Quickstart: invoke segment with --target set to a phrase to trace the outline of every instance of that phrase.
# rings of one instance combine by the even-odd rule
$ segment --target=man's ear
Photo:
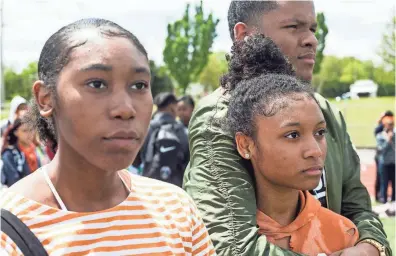
[[[246,24],[242,22],[238,22],[234,27],[234,40],[244,40],[246,36],[250,36],[251,35],[258,32],[258,29],[254,26],[249,26]]]
[[[33,90],[33,96],[35,97],[40,113],[41,116],[47,118],[51,116],[53,112],[53,102],[51,92],[49,88],[45,86],[44,82],[40,80],[38,81],[34,82],[32,92]]]
[[[241,132],[237,132],[235,136],[235,138],[237,146],[237,150],[241,157],[248,160],[251,159],[252,155],[252,149],[254,144],[252,139],[248,136],[244,134]]]

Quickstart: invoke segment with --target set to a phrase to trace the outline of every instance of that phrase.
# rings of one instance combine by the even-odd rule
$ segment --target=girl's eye
[[[130,87],[133,89],[138,90],[142,90],[147,88],[149,86],[145,83],[143,82],[139,82],[134,84]]]
[[[107,86],[104,84],[105,83],[99,80],[97,80],[95,81],[90,82],[87,84],[90,88],[91,87],[95,89],[103,89]]]
[[[297,132],[293,132],[289,134],[284,137],[291,139],[295,139],[299,137],[299,134]]]
[[[316,134],[318,136],[323,136],[327,133],[327,129],[323,129],[319,130]]]
[[[297,25],[288,25],[287,28],[290,28],[297,29]]]

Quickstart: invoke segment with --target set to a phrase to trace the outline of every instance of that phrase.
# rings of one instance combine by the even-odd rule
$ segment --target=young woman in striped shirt
[[[193,202],[182,190],[172,185],[130,174],[124,169],[132,163],[146,136],[152,112],[152,98],[150,86],[150,71],[146,51],[135,36],[115,23],[100,19],[84,19],[63,27],[48,39],[41,53],[38,65],[39,80],[33,84],[34,99],[29,115],[29,123],[38,128],[41,140],[51,142],[58,150],[52,162],[14,185],[0,197],[0,206],[18,217],[35,235],[50,255],[215,255],[214,249],[205,227]],[[5,233],[1,232],[0,249],[9,255],[22,255],[21,250]]]

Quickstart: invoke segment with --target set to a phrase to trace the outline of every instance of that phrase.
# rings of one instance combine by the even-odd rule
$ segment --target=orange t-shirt
[[[321,206],[320,202],[313,197],[308,191],[302,192],[301,190],[300,195],[301,209],[299,214],[293,222],[286,226],[282,226],[271,218],[257,209],[257,223],[259,227],[259,234],[263,234],[267,237],[268,241],[273,243],[277,240],[282,239],[286,237],[290,237],[290,250],[308,255],[316,255],[320,253],[324,253],[329,254],[355,245],[359,237],[357,228],[352,221]]]

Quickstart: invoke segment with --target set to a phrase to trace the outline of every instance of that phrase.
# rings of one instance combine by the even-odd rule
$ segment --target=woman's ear
[[[36,81],[33,85],[33,95],[38,105],[38,106],[41,116],[47,118],[51,116],[53,112],[53,104],[51,92],[49,88],[45,86],[44,82],[39,80],[40,81]]]
[[[235,136],[237,147],[238,152],[242,158],[249,160],[252,156],[252,154],[251,150],[253,147],[253,140],[248,136],[247,136],[241,132],[237,132]]]

